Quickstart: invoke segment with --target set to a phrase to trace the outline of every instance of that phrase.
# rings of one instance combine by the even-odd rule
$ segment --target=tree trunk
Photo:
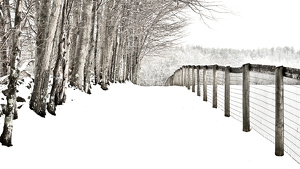
[[[20,71],[18,68],[19,60],[20,62],[21,52],[21,48],[20,44],[21,36],[21,25],[22,17],[21,19],[22,12],[22,8],[23,4],[22,0],[18,0],[16,5],[15,22],[15,30],[13,38],[13,48],[12,55],[10,63],[10,68],[9,83],[8,87],[7,104],[5,114],[5,120],[2,135],[1,133],[0,141],[2,145],[9,146],[7,147],[12,146],[12,138],[13,122],[13,118],[15,112],[16,114],[16,100],[17,82],[18,76],[19,78]]]
[[[53,44],[53,40],[55,35],[55,31],[57,27],[58,18],[60,10],[61,4],[61,0],[53,0],[52,8],[51,13],[50,20],[49,15],[50,10],[47,9],[51,6],[50,0],[45,0],[41,2],[41,7],[39,24],[37,42],[38,47],[36,56],[38,62],[35,69],[35,75],[34,86],[30,103],[30,109],[34,110],[36,113],[42,117],[45,117],[46,113],[46,104],[48,92],[48,85],[50,70],[50,60]],[[48,25],[48,20],[50,21]]]
[[[104,55],[106,55],[106,57],[102,57],[106,60],[103,60],[104,65],[103,68],[103,77],[101,87],[103,90],[107,90],[108,89],[107,86],[111,71],[110,70],[112,62],[113,52],[113,48],[117,30],[117,26],[120,16],[121,9],[120,11],[121,4],[120,1],[116,1],[114,4],[114,1],[109,1],[106,6],[105,9],[106,10],[105,14],[109,14],[109,16],[106,16],[106,29],[105,33],[106,49]]]
[[[58,52],[58,56],[56,61],[55,66],[53,73],[53,82],[51,90],[50,95],[49,103],[47,105],[47,109],[50,114],[55,115],[56,107],[57,103],[62,101],[59,100],[59,93],[58,88],[62,88],[62,65],[61,67],[64,58],[65,52],[65,34],[64,30],[65,26],[65,18],[66,2],[65,4],[64,2],[63,7],[61,14],[61,18],[62,20],[61,22],[59,39]]]
[[[115,82],[115,69],[116,65],[115,65],[117,61],[116,62],[117,58],[118,42],[117,43],[117,39],[118,41],[117,32],[116,35],[113,46],[112,62],[111,67],[110,82],[113,83]],[[118,31],[117,29],[116,31]]]
[[[99,38],[101,21],[101,12],[102,11],[98,10],[97,15],[96,37],[95,45],[94,60],[94,69],[95,83],[93,84],[97,85],[95,84],[100,84],[100,55],[101,49],[99,53],[98,47],[99,49],[100,47],[100,42]]]
[[[118,49],[117,52],[116,57],[117,55],[117,60],[115,66],[115,81],[119,81],[117,82],[121,83],[120,72],[122,55],[123,53],[124,43],[124,39],[122,37],[122,32],[123,34],[122,29],[118,37],[119,41]]]
[[[1,54],[0,61],[1,59],[0,72],[0,77],[8,74],[9,66],[8,67],[9,59],[8,54],[9,48],[8,37],[8,33],[10,26],[11,20],[10,15],[9,4],[9,0],[4,0],[3,2],[3,6],[1,6],[2,11],[3,15],[0,20],[2,29],[0,29],[1,31],[0,37],[2,37],[2,42],[0,43],[1,51],[0,56]]]
[[[74,3],[73,6],[74,10],[73,11],[73,17],[71,21],[73,22],[72,24],[73,26],[71,30],[72,37],[71,37],[70,54],[71,57],[70,58],[69,64],[70,70],[69,69],[70,83],[73,87],[74,85],[75,84],[71,84],[75,81],[75,75],[73,75],[73,71],[75,66],[76,60],[75,61],[77,54],[78,43],[79,29],[79,25],[81,12],[81,0],[76,0],[72,2]]]
[[[89,94],[91,94],[90,88],[91,90],[90,82],[91,70],[93,58],[94,54],[95,40],[94,36],[95,28],[96,11],[97,1],[95,0],[93,0],[92,14],[91,21],[90,42],[88,43],[90,44],[87,59],[84,70],[84,91]]]
[[[87,57],[89,48],[89,44],[90,32],[91,25],[92,7],[93,5],[92,0],[85,0],[87,1],[83,1],[82,22],[81,20],[80,28],[78,45],[79,45],[76,56],[76,62],[74,66],[74,69],[72,73],[73,77],[71,85],[81,90],[83,90],[84,70],[85,61]]]

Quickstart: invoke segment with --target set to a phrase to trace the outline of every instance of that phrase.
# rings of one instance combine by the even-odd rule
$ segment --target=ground
[[[91,96],[77,90],[69,89],[67,103],[57,108],[57,116],[47,115],[45,119],[38,116],[28,108],[28,100],[19,112],[19,119],[14,122],[13,147],[8,148],[0,145],[1,168],[40,168],[82,168],[121,169],[125,168],[136,169],[157,169],[230,168],[282,168],[286,167],[293,168],[299,168],[299,164],[288,155],[281,157],[275,157],[274,144],[264,138],[253,130],[247,133],[242,132],[242,123],[232,118],[226,118],[221,110],[212,108],[211,103],[202,102],[202,98],[182,87],[141,87],[129,83],[125,84],[112,84],[108,91],[101,90],[99,86],[93,86]],[[3,121],[3,116],[0,123],[2,129]]]

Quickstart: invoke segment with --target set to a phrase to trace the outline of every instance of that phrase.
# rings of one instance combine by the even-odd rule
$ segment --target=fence
[[[220,66],[216,65],[192,66],[184,66],[174,72],[174,74],[168,78],[165,84],[167,86],[184,86],[189,89],[192,88],[192,92],[197,92],[197,96],[203,95],[203,101],[211,102],[213,108],[219,108],[224,111],[226,117],[232,117],[242,122],[242,127],[244,132],[248,132],[253,129],[270,141],[275,143],[275,156],[284,156],[284,151],[300,164],[300,69],[285,67],[281,66],[279,67],[267,65],[246,64],[241,67]]]

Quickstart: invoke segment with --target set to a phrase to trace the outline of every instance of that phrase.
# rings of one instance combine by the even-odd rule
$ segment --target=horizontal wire
[[[289,141],[291,144],[289,145],[294,145],[296,148],[300,149],[299,145],[297,145],[292,141],[288,138],[286,136],[285,139]],[[290,144],[286,144],[288,145]],[[285,144],[285,143],[284,142],[284,144]],[[297,155],[298,155],[298,154],[297,153]]]
[[[275,137],[273,135],[268,132],[267,132],[256,124],[252,122],[252,124],[258,128],[266,134],[267,134],[272,137]],[[254,130],[255,130],[262,135],[261,132],[257,131],[258,130],[254,128]]]
[[[252,122],[251,123],[253,124],[261,130],[263,131],[263,133],[267,134],[272,137],[275,138],[275,135],[271,134],[276,132],[275,131],[275,130],[272,129],[266,126],[261,124],[261,123],[257,121],[257,123],[253,121],[255,121],[255,119],[251,118]],[[272,130],[270,131],[269,132],[262,128],[263,126],[267,129]]]
[[[290,150],[298,157],[300,157],[299,154],[292,149],[285,143],[283,144]],[[292,142],[290,140],[287,141]],[[288,154],[290,154],[289,152]],[[286,150],[285,149],[285,151],[286,151]]]
[[[300,101],[293,99],[289,98],[291,97],[283,96],[285,99],[288,99],[297,103],[300,103]],[[300,96],[300,95],[299,94],[299,96]]]
[[[236,110],[234,111],[238,111],[236,112],[241,114],[243,110],[242,111],[242,107],[234,106],[236,105],[232,105],[231,104],[230,109]],[[239,110],[236,109],[241,109]]]
[[[230,91],[230,93],[238,95],[241,95],[242,97],[242,93],[238,93]]]
[[[288,144],[284,143],[284,145],[285,145],[291,150],[298,156],[300,155],[293,150],[295,149],[290,148]],[[292,142],[292,141],[285,137],[286,140],[293,144],[297,147],[300,148]]]
[[[243,91],[241,90],[243,89],[239,88],[230,87],[230,90],[238,91]],[[243,92],[241,92],[241,93],[242,93]]]
[[[239,119],[237,120],[242,121],[242,116],[241,116],[237,114],[232,111],[230,113],[231,116],[235,117],[235,119]]]
[[[275,83],[275,79],[269,79],[255,76],[250,76],[252,75],[249,76],[251,80],[251,77],[253,79],[257,79],[266,81],[273,82]]]
[[[284,119],[288,120],[294,123],[295,124],[297,124],[295,125],[300,127],[300,124],[299,124],[293,120],[285,116],[284,115]],[[299,120],[299,119],[298,118],[298,120]]]
[[[300,94],[292,92],[292,91],[285,89],[284,88],[284,92],[286,92],[297,95],[298,96],[300,96]]]
[[[289,85],[285,84],[285,85],[293,87],[298,88],[300,89],[300,86],[296,85]]]
[[[250,88],[254,88],[258,90],[263,91],[269,93],[270,93],[272,92],[259,88],[253,86],[255,85],[250,85]]]
[[[252,93],[263,97],[271,100],[275,100],[275,98],[271,98],[259,93],[257,93],[253,91],[250,90],[250,95]],[[275,96],[275,93],[271,93],[274,94]]]
[[[269,121],[262,117],[257,115],[256,113],[255,115],[262,120],[265,120],[263,121],[267,122],[273,126],[275,126],[275,121],[274,123]],[[272,129],[268,126],[264,124],[263,123],[258,121],[258,119],[253,117],[254,116],[251,116],[249,117],[257,121],[266,127],[270,128],[273,132],[274,131],[276,130]],[[253,112],[253,114],[254,114],[254,113]]]
[[[289,110],[284,110],[284,113],[289,113],[289,114],[294,116],[299,119],[300,117],[299,116],[294,114],[294,113],[287,111]]]
[[[284,103],[285,106],[288,106],[296,110],[300,111],[300,109],[293,106],[287,103]],[[292,114],[294,113],[288,112]],[[298,118],[300,117],[298,116],[297,116]]]
[[[262,90],[269,93],[275,93],[275,85],[250,85],[250,89],[252,87],[259,90]],[[272,88],[272,91],[265,90],[260,88],[257,88],[257,86],[262,86],[264,88]]]
[[[295,136],[289,132],[289,131],[285,129],[285,133],[286,131],[288,133],[300,142],[300,139]],[[298,132],[297,130],[286,124],[285,123],[286,126],[295,131]]]
[[[274,106],[275,103],[275,100],[273,99],[269,99],[272,100],[274,101],[274,103],[274,104],[272,104],[260,99],[259,99],[255,97],[251,97],[250,95],[250,99],[253,99],[264,103],[271,106],[275,107],[275,105]]]
[[[253,102],[250,102],[266,110],[267,111],[272,112],[270,113],[276,114],[271,110],[267,109],[264,107],[257,104]],[[275,119],[275,118],[271,116],[266,114],[259,110],[253,107],[249,107],[261,113],[265,114],[265,115]]]
[[[285,98],[292,101],[297,102],[295,103],[300,103],[300,101],[299,101],[292,99],[289,97],[284,96],[284,98]]]
[[[242,102],[239,102],[235,100],[230,100],[231,103],[236,103],[240,105],[242,105]]]

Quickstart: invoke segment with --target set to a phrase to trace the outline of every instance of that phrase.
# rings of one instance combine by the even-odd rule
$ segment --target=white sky
[[[222,19],[217,22],[211,21],[208,22],[211,28],[206,27],[195,15],[191,25],[188,28],[189,36],[184,39],[184,44],[195,45],[199,45],[205,47],[215,47],[245,49],[251,49],[267,47],[270,48],[280,46],[292,46],[299,50],[300,48],[300,23],[299,19],[300,15],[300,0],[221,0],[226,6],[238,15],[233,15],[227,14],[221,15]]]

